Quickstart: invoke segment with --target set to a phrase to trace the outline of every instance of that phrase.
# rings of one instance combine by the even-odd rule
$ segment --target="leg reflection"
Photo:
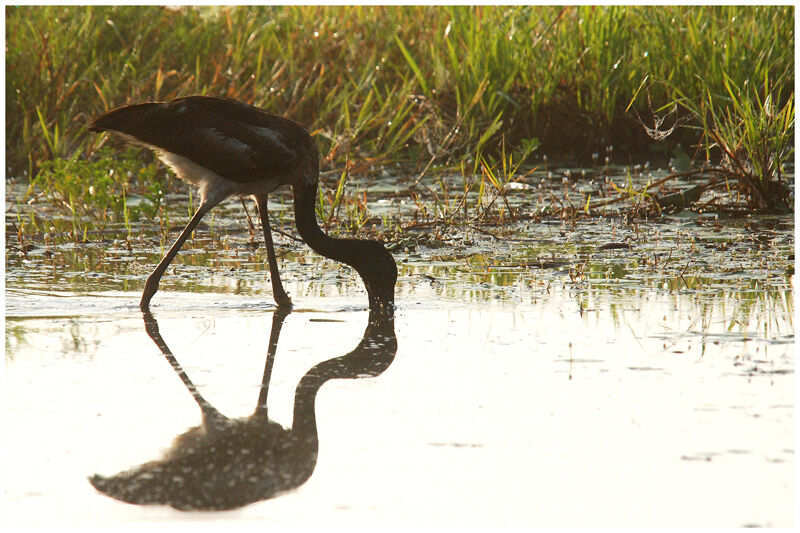
[[[274,362],[275,355],[282,325],[285,318],[291,311],[291,307],[280,306],[273,315],[272,325],[270,335],[267,358],[255,415],[267,417],[267,403],[268,389]]]

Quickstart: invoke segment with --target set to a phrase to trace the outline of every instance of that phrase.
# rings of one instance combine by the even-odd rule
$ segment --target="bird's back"
[[[161,153],[174,154],[187,159],[232,182],[249,183],[266,179],[285,177],[299,171],[304,158],[309,160],[317,158],[316,146],[304,128],[291,120],[268,113],[256,107],[225,98],[192,96],[166,102],[144,103],[120,107],[97,117],[89,126],[90,131],[110,131],[119,133],[134,142],[145,145]]]

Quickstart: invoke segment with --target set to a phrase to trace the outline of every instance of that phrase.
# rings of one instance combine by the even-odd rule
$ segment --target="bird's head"
[[[370,241],[359,241],[361,249],[362,260],[356,268],[363,281],[368,292],[370,311],[384,311],[393,312],[394,306],[394,293],[398,273],[396,264],[392,256],[382,243],[378,241],[368,240]]]

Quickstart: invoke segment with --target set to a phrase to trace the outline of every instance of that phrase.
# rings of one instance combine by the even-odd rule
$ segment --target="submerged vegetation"
[[[727,7],[261,7],[257,8],[65,7],[7,7],[6,135],[7,179],[27,181],[30,197],[62,206],[73,238],[85,237],[86,229],[124,220],[127,228],[142,215],[163,214],[162,199],[176,180],[166,181],[164,167],[140,151],[106,151],[107,136],[89,134],[85,127],[92,115],[122,104],[197,94],[222,95],[247,102],[301,122],[313,133],[323,155],[323,191],[318,212],[325,223],[348,221],[351,230],[377,223],[389,231],[390,220],[369,216],[360,191],[346,190],[356,178],[387,169],[407,175],[406,196],[419,207],[413,221],[394,222],[395,229],[426,222],[519,220],[549,214],[568,219],[590,215],[617,201],[628,206],[632,216],[657,216],[664,210],[691,207],[705,191],[723,190],[731,200],[705,197],[700,205],[706,208],[735,205],[749,209],[787,210],[794,203],[785,168],[794,151],[794,8],[790,6]],[[576,197],[550,198],[548,209],[532,212],[509,201],[509,194],[534,190],[549,162],[560,158],[588,166],[587,176],[566,176],[569,188],[580,188],[582,178],[608,183]],[[661,168],[672,162],[676,173],[619,185],[610,180],[609,164],[628,164],[627,173],[646,172],[645,160]],[[666,189],[681,178],[691,178],[691,188]],[[17,220],[18,232],[32,222]],[[461,182],[441,177],[456,173]]]

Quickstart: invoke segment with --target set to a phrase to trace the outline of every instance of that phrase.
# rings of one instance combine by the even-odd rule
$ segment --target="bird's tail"
[[[87,129],[94,132],[111,131],[126,133],[135,125],[146,119],[153,111],[161,106],[161,104],[152,102],[120,107],[109,111],[94,118]]]

